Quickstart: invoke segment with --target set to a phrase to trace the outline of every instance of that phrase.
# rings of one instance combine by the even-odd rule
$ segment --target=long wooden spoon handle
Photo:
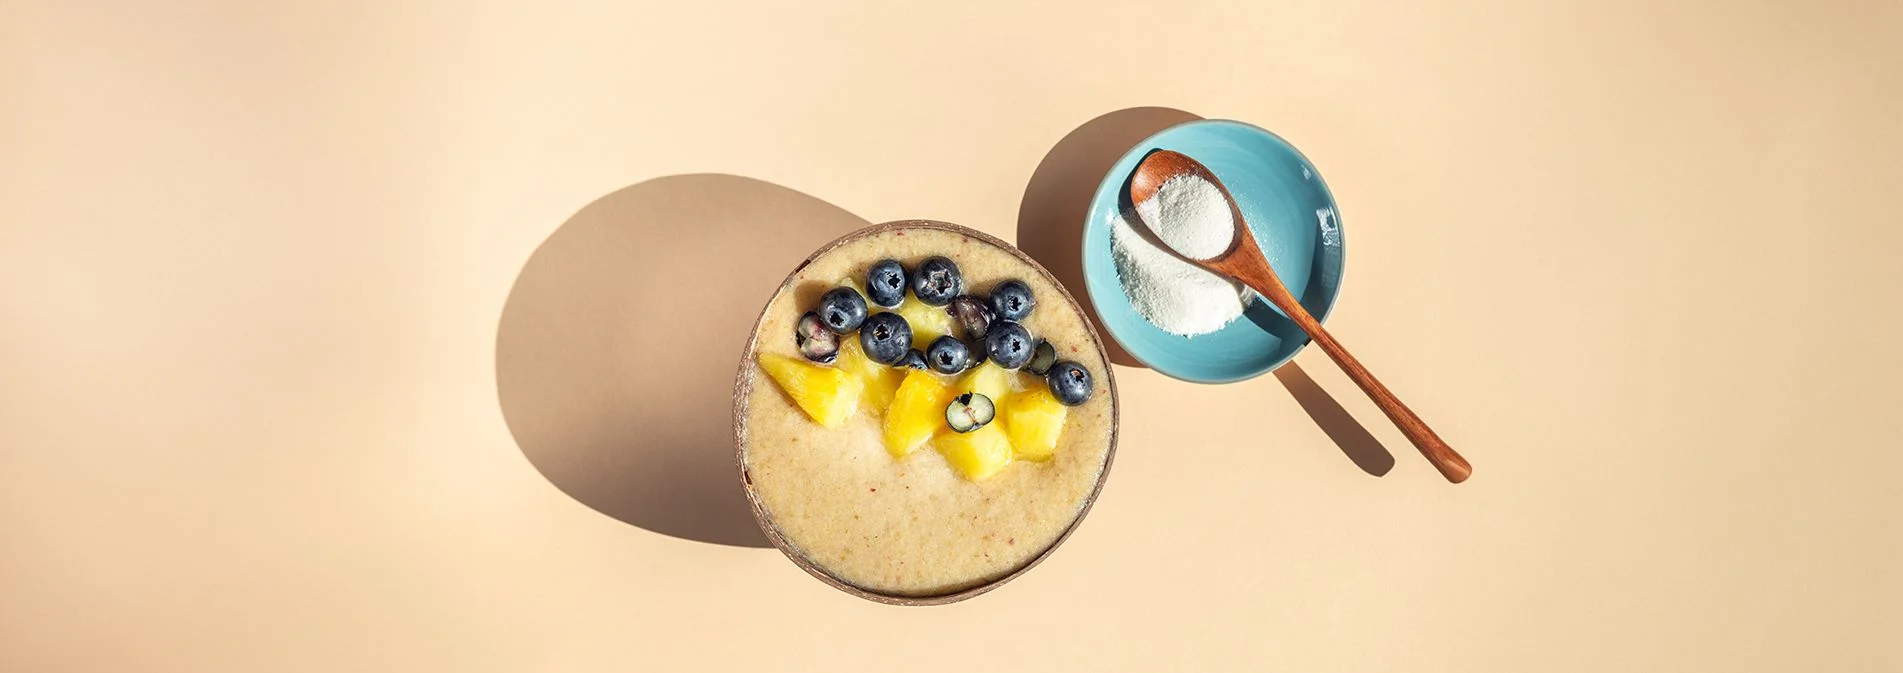
[[[1254,273],[1231,273],[1270,300],[1303,329],[1377,405],[1441,474],[1451,483],[1461,483],[1470,476],[1472,469],[1469,463],[1443,440],[1354,357],[1278,282],[1265,282]]]
[[[1304,327],[1310,336],[1376,404],[1444,477],[1452,483],[1461,483],[1470,476],[1472,469],[1469,463],[1443,440],[1435,432],[1373,375],[1329,333],[1302,310],[1297,308],[1312,323]]]

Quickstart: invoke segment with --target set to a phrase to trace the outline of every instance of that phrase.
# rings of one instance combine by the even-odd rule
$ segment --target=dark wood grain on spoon
[[[1147,156],[1136,168],[1130,182],[1129,191],[1131,204],[1143,203],[1154,197],[1168,179],[1180,175],[1193,175],[1205,180],[1218,189],[1228,203],[1233,223],[1231,244],[1226,251],[1208,259],[1182,258],[1212,272],[1240,281],[1265,297],[1293,321],[1344,370],[1347,375],[1363,390],[1444,477],[1452,483],[1460,483],[1471,475],[1471,465],[1381,383],[1309,313],[1279,279],[1251,234],[1232,195],[1206,166],[1179,152],[1159,150]]]

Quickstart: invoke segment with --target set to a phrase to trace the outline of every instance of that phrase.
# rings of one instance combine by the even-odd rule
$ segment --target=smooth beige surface
[[[1893,2],[1295,3],[937,3],[681,3],[67,3],[0,4],[0,671],[223,671],[992,670],[1497,671],[1902,671],[1903,463],[1903,230],[1903,5]],[[1350,248],[1348,280],[1330,328],[1476,466],[1467,485],[1446,485],[1316,351],[1279,376],[1203,388],[1120,367],[1124,430],[1114,474],[1086,524],[1048,562],[998,592],[942,609],[895,609],[844,596],[715,519],[654,533],[656,499],[620,498],[589,479],[676,471],[686,483],[720,471],[673,447],[719,428],[721,383],[680,382],[712,403],[666,402],[679,420],[604,446],[581,446],[664,383],[620,375],[711,359],[722,330],[668,359],[629,329],[657,305],[721,324],[727,307],[673,298],[702,284],[706,237],[745,245],[769,286],[700,295],[734,302],[741,330],[792,259],[863,220],[929,216],[1005,236],[1075,206],[1024,190],[1058,140],[1100,114],[1146,104],[1250,121],[1281,132],[1317,162],[1341,203]],[[1391,471],[1354,433],[1321,419],[1357,418],[1393,456]],[[575,404],[533,406],[534,393],[569,395]],[[1040,184],[1095,182],[1058,171]]]

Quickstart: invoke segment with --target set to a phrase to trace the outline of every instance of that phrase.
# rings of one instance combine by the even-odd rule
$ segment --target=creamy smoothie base
[[[795,274],[767,306],[741,372],[737,414],[740,457],[749,494],[769,531],[787,551],[839,583],[879,596],[911,598],[946,596],[993,583],[1034,562],[1066,534],[1094,496],[1113,447],[1114,389],[1103,353],[1081,312],[1045,274],[1009,250],[944,225],[923,225],[947,228],[885,227],[827,249]],[[1055,455],[1046,462],[1014,461],[992,477],[976,482],[961,478],[929,444],[898,460],[882,445],[879,415],[863,409],[839,429],[823,428],[804,413],[761,370],[754,353],[774,353],[800,358],[793,336],[797,320],[824,292],[848,278],[862,280],[869,265],[883,258],[897,259],[909,269],[934,254],[951,258],[963,272],[967,293],[983,296],[1002,281],[1016,279],[1027,283],[1040,304],[1023,324],[1037,337],[1053,343],[1061,357],[1082,364],[1098,383],[1089,401],[1069,409]],[[1044,385],[1042,378],[1014,372],[1016,385],[1026,388]]]

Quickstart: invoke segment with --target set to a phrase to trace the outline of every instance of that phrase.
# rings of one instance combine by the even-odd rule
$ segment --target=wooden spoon
[[[1154,198],[1167,180],[1184,175],[1199,177],[1215,187],[1227,202],[1233,223],[1231,243],[1225,251],[1205,259],[1198,259],[1173,249],[1178,256],[1209,271],[1240,281],[1266,298],[1292,320],[1341,367],[1344,371],[1377,405],[1435,467],[1452,483],[1461,483],[1472,473],[1470,464],[1439,437],[1326,331],[1281,282],[1258,246],[1231,194],[1205,165],[1179,152],[1159,150],[1147,156],[1136,168],[1128,186],[1131,205],[1140,204]],[[1155,229],[1155,223],[1144,223],[1168,247],[1168,238]]]

